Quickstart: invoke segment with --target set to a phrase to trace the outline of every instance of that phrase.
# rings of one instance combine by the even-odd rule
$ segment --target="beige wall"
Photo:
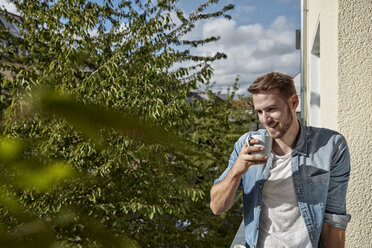
[[[350,148],[352,164],[352,172],[347,201],[349,211],[352,215],[352,219],[347,234],[348,247],[372,247],[372,145],[372,0],[339,0],[339,21],[338,26],[339,32],[338,45],[339,49],[338,58],[338,79],[339,83],[338,94],[338,123],[339,129],[346,137]]]
[[[352,217],[346,233],[347,247],[361,247],[372,248],[372,124],[372,0],[307,0],[307,24],[305,28],[307,37],[306,59],[309,60],[316,24],[319,17],[320,23],[320,83],[321,103],[320,126],[337,130],[346,136],[350,150],[352,170],[347,197],[347,208]],[[305,84],[309,95],[310,88],[308,72],[306,73]],[[305,65],[305,70],[312,70],[308,60]]]

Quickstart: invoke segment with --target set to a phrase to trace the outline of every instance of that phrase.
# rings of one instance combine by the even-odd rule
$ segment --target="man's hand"
[[[251,154],[254,152],[260,152],[264,150],[264,148],[260,146],[253,146],[254,144],[258,144],[261,142],[257,139],[253,139],[249,141],[251,146],[249,146],[245,143],[236,161],[231,170],[234,170],[234,173],[241,176],[246,173],[251,165],[259,164],[263,164],[267,162],[268,156],[258,155]]]
[[[241,180],[242,175],[246,173],[251,165],[260,164],[265,164],[268,158],[269,157],[261,155],[254,155],[250,153],[262,151],[264,147],[257,147],[252,145],[257,144],[261,141],[254,139],[250,140],[251,147],[245,144],[241,150],[237,159],[231,169],[227,175],[224,180],[219,183],[214,185],[211,190],[210,194],[211,198],[210,207],[214,214],[219,214],[229,209],[233,205],[236,193]]]

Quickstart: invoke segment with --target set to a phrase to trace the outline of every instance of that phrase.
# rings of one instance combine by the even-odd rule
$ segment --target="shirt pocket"
[[[328,193],[329,179],[330,174],[329,171],[321,174],[319,174],[308,177],[308,190],[309,196],[311,196],[310,202],[314,204],[319,204],[323,206],[324,206],[325,203],[327,198]]]

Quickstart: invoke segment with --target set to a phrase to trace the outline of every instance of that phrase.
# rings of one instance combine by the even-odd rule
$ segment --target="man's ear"
[[[290,97],[289,102],[290,106],[292,109],[296,109],[299,104],[299,99],[297,94],[294,94]]]

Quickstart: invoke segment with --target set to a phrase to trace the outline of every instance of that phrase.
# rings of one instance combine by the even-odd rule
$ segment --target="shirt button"
[[[305,212],[304,210],[303,215],[306,216],[307,214],[306,210]]]
[[[259,228],[256,226],[254,226],[254,230],[257,230]]]
[[[259,205],[256,207],[259,209],[261,209],[261,206]]]
[[[259,185],[259,188],[262,189],[263,187],[263,185]]]
[[[271,168],[271,166],[268,166],[269,171]]]
[[[255,248],[255,245],[253,245],[252,248]]]

